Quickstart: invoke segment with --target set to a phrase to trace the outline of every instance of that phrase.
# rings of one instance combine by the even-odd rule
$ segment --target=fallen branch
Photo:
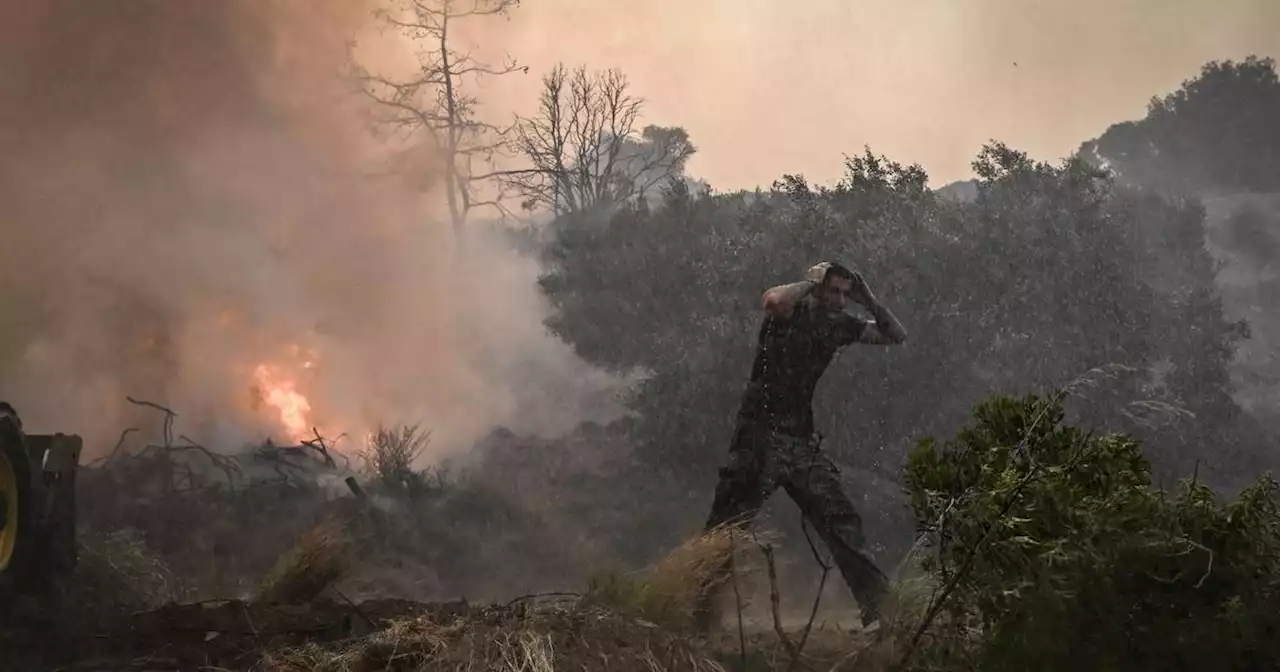
[[[233,461],[224,456],[218,455],[184,435],[180,435],[180,439],[186,441],[188,445],[182,446],[170,447],[169,450],[193,449],[202,452],[210,461],[213,465],[223,471],[226,476],[227,480],[229,486],[234,485],[235,479],[233,475],[233,471],[237,474],[241,473],[238,465]]]
[[[253,452],[253,456],[258,459],[271,462],[275,466],[278,472],[280,467],[285,466],[298,471],[305,472],[305,466],[283,459],[282,455],[290,451],[288,447],[278,447],[265,445],[259,447]],[[293,452],[300,452],[295,449]]]
[[[197,485],[196,472],[189,463],[181,465],[186,469],[186,489],[180,489],[177,480],[177,464],[171,456],[176,453],[186,451],[196,451],[202,453],[212,465],[224,474],[228,487],[234,487],[241,472],[239,466],[231,459],[213,452],[183,434],[179,437],[185,444],[173,444],[172,419],[177,416],[172,410],[147,401],[141,401],[126,397],[132,403],[159,409],[165,413],[164,434],[165,445],[150,444],[133,453],[124,450],[125,438],[138,428],[129,428],[123,431],[113,451],[104,459],[93,464],[105,467],[116,463],[146,465],[150,466],[148,476],[155,475],[163,479],[165,489],[177,492],[204,489]],[[155,474],[162,466],[165,473]]]
[[[112,450],[108,455],[99,458],[90,463],[90,466],[106,466],[110,464],[120,452],[129,434],[140,430],[135,427],[130,427],[122,431],[117,442]]]
[[[319,432],[317,428],[313,426],[314,439],[307,440],[305,439],[300,441],[301,445],[305,446],[314,450],[322,456],[326,465],[332,468],[336,468],[336,463],[330,455],[329,447],[324,438]]]
[[[548,598],[577,599],[582,597],[580,593],[560,591],[546,592],[534,593],[520,596],[508,601],[504,606],[511,607],[521,603],[533,600]]]
[[[333,592],[345,602],[359,616],[373,629],[378,629],[378,624],[364,610],[340,590],[334,587]]]

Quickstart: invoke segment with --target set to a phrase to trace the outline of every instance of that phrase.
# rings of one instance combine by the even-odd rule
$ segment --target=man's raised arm
[[[904,343],[907,335],[905,329],[889,309],[878,301],[866,306],[874,317],[874,321],[868,322],[862,331],[858,339],[859,343],[875,345],[896,345]]]
[[[770,314],[781,317],[786,317],[790,315],[796,304],[812,291],[816,283],[809,281],[802,281],[774,287],[763,293],[762,302],[763,309]]]
[[[875,345],[897,345],[905,342],[907,335],[905,329],[895,315],[875,297],[861,275],[855,274],[854,287],[851,296],[866,308],[874,317],[874,321],[866,323],[857,340],[859,343]]]

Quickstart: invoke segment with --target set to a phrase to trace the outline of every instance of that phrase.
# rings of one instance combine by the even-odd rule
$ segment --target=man
[[[837,350],[849,344],[894,345],[904,343],[907,334],[895,316],[878,301],[859,273],[837,264],[823,262],[810,269],[804,281],[769,289],[763,296],[764,320],[759,332],[757,352],[749,384],[743,397],[726,465],[722,467],[706,531],[728,523],[748,525],[779,485],[786,490],[826,546],[859,604],[865,626],[879,619],[879,605],[887,590],[887,579],[864,551],[860,517],[841,487],[838,468],[820,448],[815,434],[811,404],[815,387]],[[698,606],[698,621],[705,630],[710,626],[712,594],[707,590]],[[861,320],[843,311],[849,301],[865,306],[875,321]],[[709,581],[718,583],[728,570],[727,561]]]

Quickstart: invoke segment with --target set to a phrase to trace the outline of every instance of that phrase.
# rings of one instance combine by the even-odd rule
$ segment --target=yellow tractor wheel
[[[47,594],[61,580],[70,576],[77,564],[75,493],[75,482],[82,442],[79,436],[62,434],[26,434],[15,410],[7,403],[0,401],[0,614],[19,596]]]
[[[32,487],[30,461],[20,429],[12,419],[4,413],[0,413],[0,526],[0,593],[14,586],[28,567],[33,543],[31,525],[33,510]]]
[[[18,523],[21,507],[18,492],[16,469],[7,455],[0,453],[0,571],[6,571],[11,564],[17,544]]]

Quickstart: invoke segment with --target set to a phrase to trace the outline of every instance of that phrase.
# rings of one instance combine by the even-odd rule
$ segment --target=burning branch
[[[308,440],[302,440],[301,445],[312,449],[319,453],[323,458],[327,466],[332,468],[336,468],[336,463],[331,456],[330,449],[331,445],[342,439],[346,434],[341,434],[331,442],[326,442],[325,438],[321,435],[316,427],[311,427],[315,438]],[[349,459],[339,453],[347,463],[347,467],[349,467]]]
[[[338,469],[333,448],[336,442],[348,436],[344,433],[333,439],[327,439],[319,433],[318,428],[312,427],[314,438],[301,440],[297,446],[277,446],[269,439],[257,448],[253,454],[260,459],[273,462],[282,482],[291,481],[290,477],[280,467],[285,466],[298,471],[305,471],[305,466],[283,459],[286,456],[298,456],[310,460],[309,454],[313,452],[319,456],[319,460],[329,469]],[[343,469],[350,471],[350,458],[346,455],[338,451],[336,455],[344,461]]]

